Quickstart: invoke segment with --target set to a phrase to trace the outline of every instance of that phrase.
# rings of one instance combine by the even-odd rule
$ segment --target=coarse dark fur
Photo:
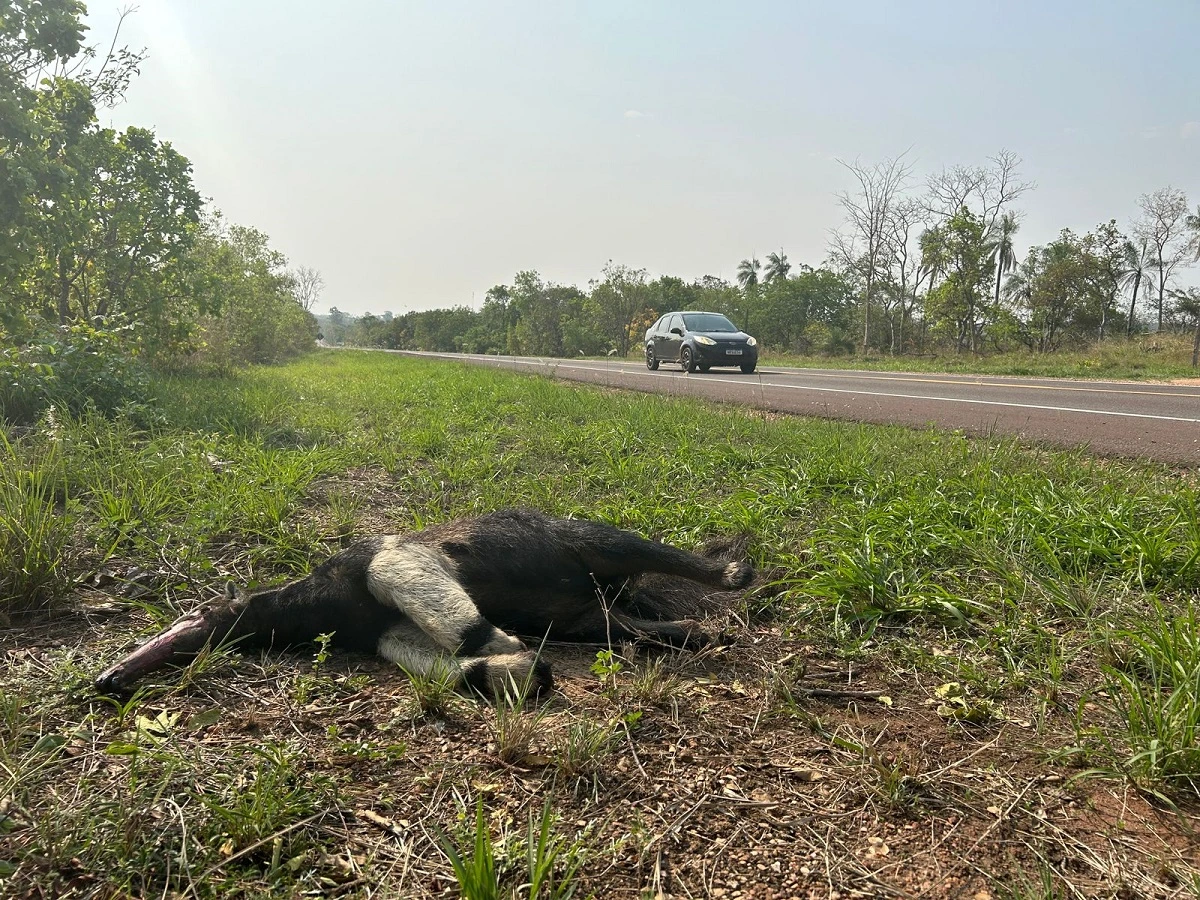
[[[449,522],[407,535],[366,537],[330,558],[304,578],[280,586],[247,593],[228,583],[224,597],[182,618],[96,678],[100,691],[122,691],[143,675],[167,663],[191,658],[206,645],[235,640],[241,645],[289,646],[332,632],[336,646],[374,652],[416,674],[439,673],[478,690],[495,693],[515,681],[543,691],[552,684],[549,666],[514,635],[540,640],[593,643],[647,640],[681,648],[700,648],[711,640],[693,623],[676,617],[695,611],[696,593],[681,588],[684,581],[728,589],[744,588],[753,580],[754,568],[745,560],[697,555],[602,523],[554,518],[536,511],[517,509]]]

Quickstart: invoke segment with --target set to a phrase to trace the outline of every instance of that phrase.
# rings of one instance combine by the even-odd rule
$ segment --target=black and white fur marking
[[[319,635],[333,632],[336,645],[373,652],[415,674],[443,673],[460,683],[490,694],[500,692],[512,681],[545,691],[552,683],[550,669],[517,637],[586,643],[647,640],[679,647],[702,647],[710,640],[692,622],[671,618],[679,613],[665,593],[638,587],[638,577],[650,572],[729,590],[747,587],[755,575],[750,563],[698,555],[597,522],[557,519],[533,510],[504,510],[471,519],[458,520],[407,535],[368,537],[336,554],[306,577],[278,587],[246,593],[230,583],[222,599],[182,618],[99,676],[96,683],[101,691],[121,690],[160,665],[193,657],[204,645],[233,639],[249,644],[284,646],[312,641]]]

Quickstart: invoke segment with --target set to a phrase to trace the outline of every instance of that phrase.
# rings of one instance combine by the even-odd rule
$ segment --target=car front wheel
[[[756,365],[755,363],[747,363],[740,366],[742,374],[751,374],[755,371]]]
[[[651,371],[656,371],[659,367],[659,362],[656,357],[654,351],[653,346],[647,345],[645,353],[646,357],[646,362],[647,368]]]
[[[690,347],[686,347],[682,348],[680,360],[683,371],[690,373],[696,371],[696,365],[693,358],[693,352]]]

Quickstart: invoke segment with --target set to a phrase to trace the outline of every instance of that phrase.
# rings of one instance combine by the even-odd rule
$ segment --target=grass
[[[578,889],[577,876],[587,854],[582,839],[570,840],[559,831],[560,819],[547,799],[538,815],[529,810],[523,846],[507,846],[492,837],[481,798],[477,801],[475,817],[470,826],[461,829],[457,840],[445,834],[439,835],[439,844],[452,866],[460,896],[466,900],[569,900]]]
[[[1132,340],[1116,337],[1086,347],[1039,354],[1028,350],[980,355],[967,353],[939,352],[927,355],[888,356],[883,354],[840,356],[804,356],[767,352],[762,359],[762,365],[789,367],[942,373],[1122,380],[1161,380],[1198,378],[1200,374],[1191,364],[1191,336],[1163,333],[1135,336]]]
[[[576,842],[551,836],[583,828],[588,840],[550,867],[580,895],[705,894],[771,884],[781,893],[975,892],[992,884],[979,868],[1037,896],[1053,857],[1054,889],[1074,877],[1068,895],[1156,896],[1195,882],[1197,866],[1180,848],[1200,806],[1195,602],[1200,598],[1200,490],[1195,475],[1150,465],[1028,448],[1009,440],[786,418],[382,354],[337,352],[225,379],[167,379],[156,385],[166,424],[60,418],[0,447],[0,609],[12,622],[0,645],[0,884],[7,895],[424,896],[462,889],[438,828],[467,865],[480,831],[456,832],[458,812],[484,810],[501,895],[528,892],[537,859]],[[710,623],[738,637],[732,649],[651,657],[546,647],[560,686],[548,700],[487,705],[332,648],[294,654],[219,651],[186,671],[153,678],[120,710],[93,697],[88,680],[133,642],[233,579],[247,586],[299,574],[360,534],[401,531],[514,504],[597,518],[693,549],[711,537],[745,533],[763,584]]]
[[[61,452],[54,439],[46,440],[35,453],[20,453],[0,434],[0,617],[8,610],[21,611],[43,607],[64,596],[70,588],[69,547],[73,525]]]

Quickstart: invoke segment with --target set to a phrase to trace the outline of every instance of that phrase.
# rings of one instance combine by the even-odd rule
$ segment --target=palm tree
[[[1196,213],[1185,216],[1185,226],[1196,234],[1193,240],[1196,251],[1196,261],[1200,263],[1200,204],[1198,204]]]
[[[759,283],[759,276],[758,274],[762,267],[760,261],[755,257],[742,260],[738,267],[737,276],[737,280],[739,285],[744,291],[753,292],[757,287]]]
[[[791,264],[782,250],[777,253],[773,252],[768,255],[768,261],[765,270],[764,283],[769,284],[777,280],[782,280],[786,279],[791,268]]]
[[[1033,307],[1034,293],[1039,275],[1036,257],[1031,253],[1029,258],[1015,266],[1009,275],[1004,286],[1004,292],[1010,302],[1015,304],[1027,314]]]
[[[1017,261],[1012,238],[1019,229],[1019,224],[1015,213],[1008,212],[1003,214],[996,224],[992,226],[992,234],[989,243],[989,262],[996,267],[995,306],[999,307],[1002,280],[1004,275],[1016,267]]]
[[[1122,247],[1122,253],[1120,283],[1122,287],[1132,284],[1132,290],[1127,323],[1127,338],[1132,335],[1136,303],[1143,280],[1153,261],[1146,239],[1142,241],[1140,247],[1130,240],[1126,240]]]
[[[759,282],[759,272],[762,266],[756,256],[742,260],[737,270],[737,280],[744,293],[744,308],[742,328],[748,331],[751,308],[757,298],[757,290]]]

